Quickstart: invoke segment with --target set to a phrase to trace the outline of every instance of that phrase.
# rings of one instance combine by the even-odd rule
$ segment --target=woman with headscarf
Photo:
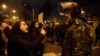
[[[45,38],[45,34],[46,34],[45,30],[43,29],[43,26],[42,23],[38,23],[37,21],[34,21],[31,23],[30,29],[31,31],[30,31],[30,35],[33,38],[33,40],[36,40],[36,42],[38,42],[38,45],[37,46],[33,47],[32,53],[33,53],[34,56],[43,56],[44,44],[42,43]],[[40,35],[43,35],[44,38],[42,40]],[[38,39],[41,39],[42,41],[40,41]],[[39,42],[38,41],[39,41]]]
[[[39,35],[42,37],[39,39],[38,40],[38,41],[34,40],[33,41],[29,34],[29,27],[26,22],[22,20],[23,21],[19,21],[15,23],[12,29],[12,36],[13,37],[9,38],[8,47],[8,56],[30,56],[31,54],[31,49],[37,45],[40,40],[41,42],[42,40],[41,39],[43,39],[43,35]]]

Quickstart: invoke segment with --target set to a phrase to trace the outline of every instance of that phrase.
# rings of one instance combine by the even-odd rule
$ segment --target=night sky
[[[22,7],[22,3],[23,1],[27,2],[31,8],[34,8],[35,9],[35,15],[37,15],[42,6],[43,6],[46,2],[49,2],[52,9],[51,13],[52,15],[56,15],[58,12],[57,12],[57,4],[58,4],[58,2],[60,2],[60,1],[65,1],[65,0],[4,0],[9,5],[9,7],[11,7],[11,8],[15,8],[17,11],[21,12],[22,10],[24,8]],[[99,11],[100,12],[100,7],[97,6],[100,6],[100,2],[96,0],[73,0],[77,2],[80,3],[81,6],[82,6],[82,7],[87,13],[93,13],[94,15],[99,16],[100,15]],[[67,0],[66,0],[67,1]]]

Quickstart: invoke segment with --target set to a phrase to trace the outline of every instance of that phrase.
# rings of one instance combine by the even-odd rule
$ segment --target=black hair
[[[23,20],[19,21],[18,21],[13,25],[12,32],[14,34],[20,34],[21,33],[20,26],[22,21],[27,22]]]
[[[39,25],[38,29],[41,29],[43,26],[42,22],[41,24],[40,22]]]

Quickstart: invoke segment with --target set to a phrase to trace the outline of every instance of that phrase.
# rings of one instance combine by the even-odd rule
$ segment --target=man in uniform
[[[69,21],[69,26],[67,27],[68,29],[66,31],[63,44],[62,56],[89,56],[91,53],[91,48],[93,39],[91,38],[93,38],[92,35],[90,28],[89,30],[90,26],[86,23],[86,19],[85,21],[84,19],[80,17],[81,13],[81,7],[76,2],[68,1],[66,2],[60,2],[58,5],[58,10],[60,13],[61,14],[65,16]]]

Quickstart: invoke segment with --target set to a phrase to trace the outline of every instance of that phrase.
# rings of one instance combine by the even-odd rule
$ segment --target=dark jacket
[[[11,36],[13,37],[9,39],[8,46],[8,50],[9,56],[30,56],[30,50],[38,44],[38,41],[36,41],[41,39],[32,40],[32,38],[28,35],[30,34],[22,33],[22,32],[19,34],[15,34]],[[42,35],[41,34],[41,36],[42,36]]]
[[[33,32],[30,33],[31,38],[32,36],[33,42],[34,40],[36,44],[37,42],[37,45],[33,47],[32,51],[33,55],[34,56],[42,56],[43,55],[44,45],[43,46],[42,42],[44,38],[44,35],[41,34],[38,30],[39,29],[35,29],[31,31]],[[40,54],[38,54],[39,51]]]

